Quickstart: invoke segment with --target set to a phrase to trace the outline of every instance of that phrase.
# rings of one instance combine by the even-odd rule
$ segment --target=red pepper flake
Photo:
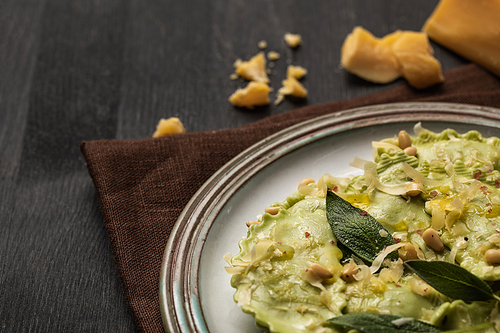
[[[487,204],[486,202],[486,206],[491,206],[491,203],[488,202]]]
[[[335,192],[338,192],[338,186],[334,186],[332,190]]]
[[[282,242],[278,242],[279,245],[282,245]]]
[[[305,236],[306,238],[310,236],[311,234],[309,232],[305,232]]]
[[[491,213],[492,212],[492,208],[491,207],[488,211],[488,213]]]
[[[417,230],[416,232],[417,234],[422,235],[423,233],[421,230]]]
[[[308,269],[304,270],[307,272],[308,272]]]
[[[400,243],[401,240],[396,238],[393,238],[393,240],[394,240],[396,244]]]
[[[500,182],[497,180],[495,180],[495,186],[496,188],[500,188]]]
[[[481,186],[480,188],[485,195],[489,193],[492,193],[488,187],[486,186]]]
[[[431,197],[436,197],[438,194],[439,193],[435,190],[434,190],[429,193]]]
[[[395,286],[399,288],[400,287],[402,286],[397,284]]]
[[[427,292],[428,290],[428,288],[426,288],[425,287],[424,292]]]
[[[492,170],[491,169],[486,172],[488,173],[492,173]]]
[[[360,210],[359,213],[361,216],[366,216],[367,214],[367,212],[363,210]]]
[[[283,254],[286,254],[288,252],[284,251],[283,250]]]
[[[480,170],[478,171],[474,174],[474,178],[477,180],[479,180],[482,173]]]
[[[497,224],[494,222],[491,223],[493,226]]]
[[[332,240],[331,239],[330,244],[334,245],[335,243],[336,242]]]

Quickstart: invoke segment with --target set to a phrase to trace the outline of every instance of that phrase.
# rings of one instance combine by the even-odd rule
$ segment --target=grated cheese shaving
[[[364,283],[362,284],[367,284],[370,282],[372,273],[371,272],[369,267],[365,265],[358,265],[358,272],[352,276],[358,281],[362,281]]]
[[[390,322],[398,328],[404,325],[413,321],[415,319],[410,317],[409,317],[400,318],[392,321]]]
[[[225,254],[223,258],[228,264],[231,264],[231,260],[233,257],[231,253],[229,252]]]
[[[375,148],[386,148],[394,150],[400,150],[401,148],[393,144],[385,142],[379,141],[372,141],[372,147]]]
[[[441,230],[445,225],[446,212],[438,206],[433,206],[432,209],[432,214],[431,227],[436,230]]]
[[[418,190],[422,192],[424,191],[424,188],[422,184],[415,182],[407,182],[399,184],[392,184],[390,185],[381,183],[381,182],[376,179],[375,178],[374,183],[376,188],[381,191],[389,194],[396,195],[402,195],[406,194],[411,191]]]
[[[433,187],[437,186],[441,186],[445,184],[447,180],[443,181],[435,180],[425,177],[418,171],[409,165],[408,163],[404,162],[402,165],[402,169],[409,177],[413,179],[413,181],[423,184],[425,186]]]
[[[320,289],[324,292],[327,293],[327,291],[325,287],[324,287],[322,283],[322,279],[312,270],[310,269],[306,269],[304,272],[304,277],[309,284]]]
[[[373,163],[372,162],[362,159],[356,156],[353,161],[348,164],[351,166],[360,169],[364,169],[366,164],[371,163]]]
[[[450,262],[455,263],[456,253],[457,255],[458,250],[467,248],[468,242],[464,240],[461,240],[454,244],[450,253]]]
[[[392,252],[404,246],[406,244],[404,243],[396,243],[398,244],[394,244],[387,247],[379,254],[377,256],[373,262],[370,268],[370,270],[371,274],[375,274],[380,268],[383,262],[387,256],[388,255]]]
[[[427,129],[423,128],[422,124],[421,122],[417,122],[419,123],[415,124],[413,130],[414,132],[417,136],[424,132],[428,131]]]

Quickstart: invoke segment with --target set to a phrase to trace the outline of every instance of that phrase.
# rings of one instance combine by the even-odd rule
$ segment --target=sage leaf
[[[432,325],[413,319],[414,320],[402,321],[405,323],[399,324],[398,321],[404,318],[392,315],[369,313],[352,313],[332,318],[327,320],[327,323],[339,326],[348,327],[366,333],[438,333],[442,332],[440,329]]]
[[[365,211],[351,205],[350,203],[331,191],[328,190],[326,200],[326,212],[328,221],[333,232],[339,242],[362,259],[371,263],[381,251],[387,246],[395,244],[394,240],[379,222]],[[388,255],[388,259],[397,260],[398,256],[396,250]],[[380,235],[386,233],[386,238]]]
[[[440,261],[410,260],[405,262],[405,265],[415,272],[420,278],[441,293],[453,299],[460,299],[467,302],[476,301],[486,301],[497,298],[490,287],[486,283],[476,276],[460,266],[451,263]]]

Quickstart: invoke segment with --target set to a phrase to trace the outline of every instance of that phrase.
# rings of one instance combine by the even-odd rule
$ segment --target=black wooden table
[[[186,0],[182,1],[124,0],[1,0],[0,6],[0,332],[130,332],[136,330],[132,315],[127,307],[96,198],[96,194],[79,149],[80,141],[102,139],[136,139],[150,137],[159,119],[177,115],[189,131],[202,131],[236,127],[273,114],[285,112],[303,105],[346,99],[375,92],[406,83],[402,79],[388,85],[371,84],[347,73],[339,66],[341,43],[354,26],[361,25],[380,37],[397,29],[419,30],[436,5],[438,0],[413,1],[403,0],[340,1],[262,0]],[[231,93],[246,82],[229,79],[236,58],[248,59],[259,51],[257,42],[267,40],[268,48],[281,54],[271,73],[272,100],[283,79],[288,62],[305,67],[309,72],[302,82],[309,91],[307,100],[299,103],[286,100],[281,104],[249,110],[234,109],[227,100]],[[435,54],[445,70],[464,64],[465,60],[434,43]],[[293,51],[284,44],[283,35],[287,32],[302,34],[303,45]]]

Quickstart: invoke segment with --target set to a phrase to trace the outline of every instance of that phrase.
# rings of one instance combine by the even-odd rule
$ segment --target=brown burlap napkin
[[[269,135],[299,122],[322,115],[350,108],[373,104],[413,101],[430,101],[464,103],[500,107],[500,79],[471,63],[445,73],[446,83],[424,91],[417,91],[405,85],[379,93],[349,100],[309,106],[269,117],[248,125],[233,129],[195,133],[187,133],[163,138],[128,141],[107,140],[82,143],[81,148],[95,186],[120,277],[128,303],[132,310],[140,330],[148,332],[163,332],[159,306],[158,289],[161,261],[170,232],[182,210],[196,190],[216,171],[233,157],[246,148]]]

